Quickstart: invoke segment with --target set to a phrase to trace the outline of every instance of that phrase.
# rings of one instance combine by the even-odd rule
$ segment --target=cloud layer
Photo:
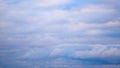
[[[1,52],[0,59],[0,68],[10,68],[8,67],[15,68],[27,68],[40,68],[38,67],[45,68],[51,68],[49,67],[57,68],[62,66],[62,68],[68,68],[73,67],[70,65],[74,65],[74,67],[79,68],[79,67],[84,68],[94,68],[103,67],[101,68],[109,67],[113,68],[117,67],[119,68],[120,60],[120,53],[119,55],[120,49],[120,16],[119,1],[117,0],[105,0],[107,1],[100,0],[96,1],[92,0],[91,2],[87,1],[80,1],[74,0],[76,1],[68,0],[35,0],[28,0],[30,1],[24,0],[18,1],[14,0],[8,1],[10,0],[0,0],[0,54]],[[7,62],[11,60],[11,63]],[[118,64],[119,65],[114,65],[114,64]],[[98,66],[95,65],[98,64]],[[18,66],[15,65],[17,64]]]

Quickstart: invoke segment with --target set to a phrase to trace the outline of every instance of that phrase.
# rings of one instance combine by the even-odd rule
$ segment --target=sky
[[[0,0],[0,68],[120,68],[120,1],[118,0]]]

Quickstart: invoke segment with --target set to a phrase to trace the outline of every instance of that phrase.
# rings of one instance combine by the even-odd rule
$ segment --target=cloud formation
[[[41,68],[55,67],[63,65],[64,68],[68,68],[73,67],[69,65],[77,64],[75,66],[83,64],[87,65],[88,64],[116,64],[120,64],[120,53],[119,55],[120,49],[120,24],[119,1],[117,0],[107,0],[105,1],[101,0],[95,1],[93,0],[89,2],[90,1],[81,1],[81,2],[76,0],[72,1],[73,0],[36,0],[23,0],[19,1],[13,0],[0,0],[0,54],[1,52],[0,59],[0,67],[9,68],[7,67],[17,68],[36,68],[43,67]],[[113,66],[113,67],[110,65],[106,66],[103,65],[102,68],[106,67],[110,67],[114,68],[114,65]],[[88,68],[90,66],[86,67],[82,66],[78,66],[78,67]],[[91,67],[92,68],[96,68],[99,66],[91,66]],[[7,62],[11,60],[11,63]],[[115,65],[115,67],[120,67],[118,66]],[[45,65],[49,65],[47,66],[49,67],[45,66]],[[18,64],[18,66],[15,65]],[[7,59],[8,61],[5,60]]]

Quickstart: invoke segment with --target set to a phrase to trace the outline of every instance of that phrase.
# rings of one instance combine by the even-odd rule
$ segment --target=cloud
[[[40,6],[44,7],[55,6],[67,3],[71,0],[54,0],[56,1],[52,0],[51,1],[47,0],[43,0],[39,1],[37,0],[38,4],[34,4],[35,6],[39,6],[42,7]]]
[[[0,60],[5,59],[13,60],[13,65],[14,67],[16,61],[21,61],[17,63],[23,65],[23,67],[25,63],[29,65],[25,65],[26,66],[34,68],[34,66],[39,67],[39,63],[42,63],[41,67],[50,62],[52,63],[50,64],[56,64],[60,61],[61,62],[57,64],[65,64],[70,62],[72,65],[72,63],[76,64],[80,62],[79,60],[74,60],[80,58],[84,59],[93,58],[101,58],[106,61],[113,63],[120,63],[119,60],[120,54],[119,56],[120,48],[119,50],[120,39],[120,35],[119,37],[120,32],[119,30],[120,26],[119,13],[119,9],[113,5],[115,5],[115,4],[111,4],[105,1],[101,4],[102,3],[96,4],[98,3],[91,3],[84,5],[83,1],[79,2],[75,0],[77,2],[74,2],[70,0],[35,0],[34,1],[30,0],[29,1],[25,0],[18,1],[12,0],[11,1],[5,0],[6,1],[0,0],[0,31],[0,53],[1,53],[0,57],[2,57]],[[0,63],[4,63],[8,61],[1,61]],[[62,59],[59,60],[58,57]],[[88,64],[90,63],[87,60]],[[116,2],[112,1],[115,3],[118,3]],[[79,4],[75,3],[78,2]],[[72,60],[70,59],[73,58]],[[114,59],[109,59],[112,58]],[[88,68],[90,67],[85,67]]]
[[[104,24],[105,25],[109,27],[117,27],[118,26],[119,28],[120,24],[120,21],[119,20],[117,21],[111,21]]]
[[[106,59],[107,61],[108,58],[112,56],[118,58],[119,57],[120,57],[120,55],[119,55],[120,49],[116,47],[112,47],[115,45],[89,45],[89,47],[90,49],[86,50],[79,50],[79,49],[78,47],[78,51],[77,49],[73,54],[73,57],[80,58],[84,58],[82,59],[89,58],[96,58],[94,57],[99,58],[104,58],[104,61]],[[88,46],[84,46],[82,46],[87,48],[85,49],[87,49]],[[118,44],[118,46],[119,46],[119,45]],[[113,55],[114,55],[115,56],[113,56]],[[112,62],[112,61],[111,60],[111,62]]]
[[[30,8],[42,8],[55,7],[56,5],[56,7],[67,4],[73,2],[70,0],[54,0],[56,1],[52,0],[51,1],[47,0],[33,0],[35,1],[30,0],[29,2],[27,1],[23,1],[25,0],[17,2],[15,1],[10,1],[12,2],[8,1],[5,2],[9,3],[13,3],[11,4],[16,5],[18,6],[24,8],[24,7],[28,8],[32,7]],[[18,4],[16,4],[16,3],[17,3]]]
[[[58,56],[65,50],[61,48],[57,48],[55,49],[54,49],[50,55],[51,56]]]
[[[90,5],[88,6],[87,6],[83,8],[80,10],[82,14],[83,13],[100,13],[104,14],[108,13],[112,13],[116,11],[115,9],[107,7],[108,6],[96,5]],[[108,9],[108,10],[107,11],[107,9]]]
[[[6,5],[3,1],[0,1],[0,9],[1,11],[5,9]]]

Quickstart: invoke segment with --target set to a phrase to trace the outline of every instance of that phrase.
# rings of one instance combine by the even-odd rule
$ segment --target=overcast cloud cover
[[[0,68],[120,68],[120,1],[118,0],[0,0]]]

